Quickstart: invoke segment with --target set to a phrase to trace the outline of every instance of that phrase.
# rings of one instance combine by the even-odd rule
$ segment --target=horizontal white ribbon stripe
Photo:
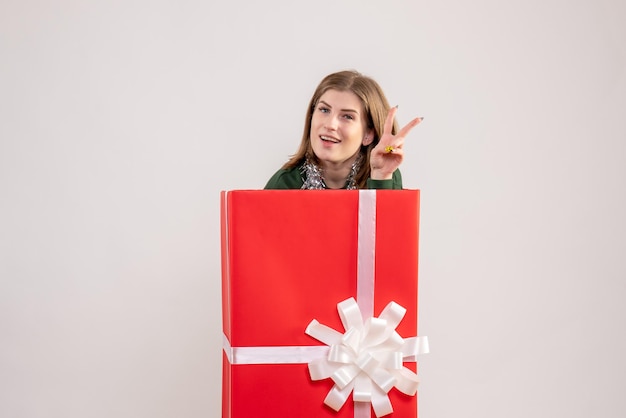
[[[227,337],[223,334],[223,348],[231,364],[301,364],[308,363],[316,359],[326,356],[329,350],[328,346],[266,346],[244,347],[231,347]]]

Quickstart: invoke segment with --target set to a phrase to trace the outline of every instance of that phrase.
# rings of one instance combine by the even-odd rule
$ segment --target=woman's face
[[[312,115],[310,134],[310,138],[313,151],[320,161],[323,167],[328,168],[332,166],[341,169],[344,165],[351,166],[359,152],[361,145],[368,145],[373,139],[371,134],[366,128],[366,117],[363,113],[363,107],[359,98],[353,93],[349,91],[328,90],[319,99]]]

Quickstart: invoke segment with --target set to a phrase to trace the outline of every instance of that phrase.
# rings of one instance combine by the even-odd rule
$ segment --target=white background
[[[626,221],[626,5],[622,0],[416,1],[160,1],[0,0],[0,417],[218,417],[220,412],[221,325],[220,321],[219,190],[260,188],[298,146],[307,102],[323,75],[352,67],[378,80],[392,104],[398,104],[401,125],[417,115],[426,118],[407,138],[404,187],[421,189],[420,334],[430,336],[432,353],[420,360],[420,417],[521,417],[625,417]]]

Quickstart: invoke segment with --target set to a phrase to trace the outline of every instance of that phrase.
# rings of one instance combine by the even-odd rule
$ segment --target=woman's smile
[[[323,136],[320,136],[321,140],[329,144],[334,144],[342,142],[338,139],[330,136],[325,135],[321,135]]]

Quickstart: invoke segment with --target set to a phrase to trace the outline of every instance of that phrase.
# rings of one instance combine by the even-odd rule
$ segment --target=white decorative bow
[[[354,402],[370,402],[377,417],[392,413],[393,409],[387,393],[394,387],[410,396],[415,395],[419,381],[417,375],[409,369],[403,366],[403,361],[415,361],[416,355],[428,352],[428,342],[426,337],[403,338],[394,330],[406,314],[406,309],[393,301],[386,306],[378,318],[371,317],[364,322],[359,307],[353,297],[337,304],[342,323],[346,332],[343,334],[313,319],[304,332],[330,347],[328,356],[314,360],[308,363],[311,380],[332,379],[335,384],[326,397],[324,403],[336,411],[340,410],[352,391]]]

